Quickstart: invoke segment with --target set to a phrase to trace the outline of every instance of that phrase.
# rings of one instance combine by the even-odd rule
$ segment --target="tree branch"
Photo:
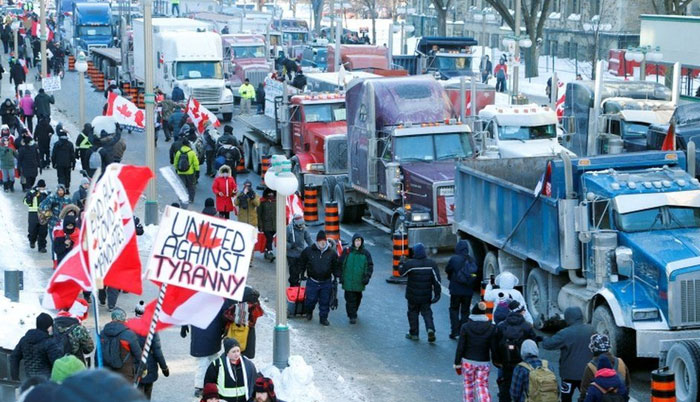
[[[514,17],[510,13],[507,6],[503,0],[486,0],[487,3],[493,7],[496,12],[501,16],[506,24],[514,31]]]

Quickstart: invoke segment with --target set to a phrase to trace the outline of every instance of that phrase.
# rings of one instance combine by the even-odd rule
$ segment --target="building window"
[[[551,12],[560,12],[561,8],[561,0],[552,0],[550,8]]]
[[[601,0],[592,0],[591,3],[591,16],[600,15],[601,10],[600,9],[601,4]]]
[[[569,5],[570,5],[569,14],[580,14],[581,8],[581,1],[579,0],[570,0]]]
[[[569,58],[572,58],[577,59],[578,57],[578,43],[573,42],[573,43],[570,44],[570,51]]]

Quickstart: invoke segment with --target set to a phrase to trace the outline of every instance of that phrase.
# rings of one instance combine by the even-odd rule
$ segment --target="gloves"
[[[457,374],[458,375],[462,376],[462,366],[460,365],[453,365],[454,368]]]
[[[169,373],[169,368],[165,367],[167,368],[161,368],[161,370],[163,374],[165,377],[169,377],[170,371]]]
[[[186,338],[189,331],[189,327],[187,326],[182,326],[180,331],[180,335],[182,338]]]

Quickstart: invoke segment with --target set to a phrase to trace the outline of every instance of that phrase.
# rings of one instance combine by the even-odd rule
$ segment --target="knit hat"
[[[135,310],[135,316],[137,317],[141,317],[145,312],[145,310],[144,301],[142,300],[136,305]]]
[[[48,328],[52,326],[53,326],[53,319],[49,314],[45,313],[40,313],[36,318],[36,328],[45,332],[48,332]]]
[[[208,383],[206,384],[205,384],[203,389],[201,401],[204,402],[209,399],[212,398],[218,398],[219,396],[217,384],[213,383]]]
[[[486,312],[486,304],[483,302],[479,302],[474,305],[471,311],[472,316],[473,315],[484,315]]]
[[[46,186],[45,180],[41,179],[39,180],[38,181],[36,186],[39,188],[45,188]]]
[[[233,127],[231,126],[225,126],[224,129],[224,133],[233,133]]]
[[[511,312],[518,313],[524,311],[525,308],[517,301],[516,300],[512,300],[508,305],[508,307]]]
[[[205,207],[214,207],[215,203],[213,198],[207,198],[205,201]]]
[[[146,401],[144,394],[138,390],[121,375],[104,368],[99,369],[83,370],[65,379],[61,386],[56,389],[53,399],[43,399],[42,402],[53,401],[109,402],[121,402],[125,401],[136,402]],[[109,393],[104,391],[109,389]]]
[[[611,347],[609,337],[603,334],[593,334],[590,339],[589,348],[593,354],[600,353],[604,353],[610,350]]]
[[[300,226],[301,225],[305,223],[304,220],[303,216],[299,214],[295,214],[293,220],[294,225]]]
[[[90,183],[90,179],[86,177],[83,177],[80,182],[81,186],[84,185],[89,185]]]
[[[613,367],[612,363],[606,355],[600,355],[597,366],[597,369],[612,369]]]
[[[263,392],[267,392],[269,397],[275,397],[274,386],[272,379],[265,377],[258,377],[255,382],[254,387],[254,393]]]
[[[64,190],[64,193],[66,189],[64,185],[59,183],[57,186],[57,191],[61,189]]]
[[[324,230],[320,230],[317,234],[316,239],[316,241],[327,240],[326,232]]]
[[[111,313],[111,317],[112,321],[117,321],[122,322],[126,321],[126,312],[122,309],[118,307],[115,307]]]
[[[227,354],[233,347],[237,347],[241,348],[239,343],[236,339],[230,338],[225,338],[223,342],[224,353]]]
[[[539,350],[536,343],[530,339],[526,339],[521,345],[521,357],[524,361],[528,357],[539,357]]]
[[[58,383],[62,383],[65,379],[76,373],[86,369],[85,364],[81,361],[74,355],[69,354],[56,360],[54,363],[51,374],[51,380]]]

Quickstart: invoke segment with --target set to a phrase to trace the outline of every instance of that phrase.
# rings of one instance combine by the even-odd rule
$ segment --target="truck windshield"
[[[112,31],[110,26],[80,26],[78,30],[81,37],[86,36],[111,36]]]
[[[213,61],[197,61],[193,62],[177,62],[176,67],[176,79],[180,80],[185,79],[222,79],[222,69],[221,62]]]
[[[700,208],[671,206],[664,206],[662,207],[654,208],[622,214],[616,214],[617,222],[618,226],[625,232],[638,232],[654,230],[664,230],[700,227]]]
[[[290,43],[295,44],[302,44],[307,42],[307,34],[303,32],[287,32],[283,33],[283,41],[285,45]]]
[[[238,59],[249,58],[265,58],[265,51],[264,46],[243,46],[241,47],[234,47],[233,49],[234,53],[234,57]]]
[[[333,104],[306,105],[304,109],[306,123],[324,122],[346,121],[346,111],[344,103],[335,103]]]
[[[634,138],[642,138],[646,137],[649,126],[645,124],[641,123],[635,123],[622,121],[622,137],[627,139]]]
[[[394,152],[396,161],[408,161],[417,160],[422,161],[445,160],[466,157],[472,155],[472,150],[466,133],[448,133],[450,134],[401,136],[394,137]]]
[[[471,68],[470,63],[470,59],[466,57],[458,57],[440,56],[436,57],[437,66],[439,70],[463,70]]]
[[[501,126],[498,128],[500,140],[526,140],[547,139],[556,138],[556,128],[554,124],[549,125],[535,126],[531,127],[509,126]]]

